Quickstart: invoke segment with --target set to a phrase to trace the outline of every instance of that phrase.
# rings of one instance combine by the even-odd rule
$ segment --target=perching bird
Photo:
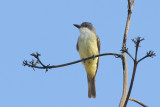
[[[92,24],[88,22],[84,22],[80,25],[76,24],[73,25],[78,28],[80,32],[80,35],[78,39],[77,46],[77,50],[79,51],[80,57],[81,59],[93,56],[100,54],[100,42],[99,38],[96,34],[95,29],[92,25]],[[88,97],[91,98],[91,97],[95,98],[96,96],[96,88],[95,79],[99,63],[99,57],[95,57],[97,58],[90,59],[83,62],[82,62],[85,68],[87,73],[88,85]]]

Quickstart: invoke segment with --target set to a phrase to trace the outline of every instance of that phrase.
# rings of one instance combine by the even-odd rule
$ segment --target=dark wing
[[[98,35],[97,37],[97,45],[99,53],[100,55],[100,41]],[[97,65],[96,74],[98,69],[99,63],[99,56],[97,61]]]
[[[100,41],[98,35],[97,37],[97,45],[99,53],[100,55]]]
[[[76,44],[77,51],[79,51],[78,40],[77,42],[77,46]]]

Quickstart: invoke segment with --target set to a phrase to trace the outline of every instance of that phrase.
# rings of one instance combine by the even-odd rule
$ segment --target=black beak
[[[77,24],[72,24],[79,29],[81,26]]]

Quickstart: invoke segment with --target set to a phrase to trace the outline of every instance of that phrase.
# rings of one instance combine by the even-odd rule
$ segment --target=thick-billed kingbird
[[[81,59],[93,56],[100,54],[100,42],[99,38],[96,34],[95,29],[92,25],[92,24],[88,22],[84,22],[80,25],[76,24],[73,25],[78,28],[80,32],[80,35],[78,39],[77,46],[77,50],[79,51],[80,57]],[[83,62],[82,62],[85,68],[87,73],[88,85],[88,97],[91,98],[91,97],[95,98],[96,96],[96,88],[95,79],[99,63],[99,57],[95,57],[97,58],[90,59]]]

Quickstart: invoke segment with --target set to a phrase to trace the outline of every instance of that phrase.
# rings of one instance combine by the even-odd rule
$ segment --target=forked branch
[[[134,63],[133,72],[130,85],[126,100],[124,106],[125,107],[127,106],[128,100],[129,100],[133,85],[135,76],[138,63],[144,59],[148,57],[152,57],[155,56],[155,53],[152,51],[147,52],[147,53],[144,57],[137,61],[137,58],[138,50],[140,42],[144,40],[144,38],[141,39],[141,37],[137,37],[136,39],[132,39],[132,41],[136,44],[136,48],[135,57],[134,59],[128,51],[128,49],[125,49],[121,51],[125,52],[133,59]]]

